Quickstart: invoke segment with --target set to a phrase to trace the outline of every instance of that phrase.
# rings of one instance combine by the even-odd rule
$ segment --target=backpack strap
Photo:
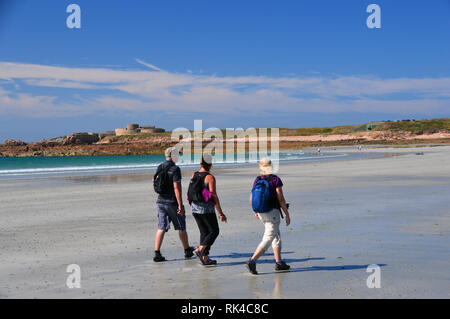
[[[155,176],[164,171],[168,172],[172,166],[173,167],[176,164],[171,161],[170,161],[169,165],[168,165],[164,168],[162,168],[162,165],[160,166],[159,167],[155,173]]]
[[[267,179],[263,179],[262,176],[262,175],[257,177],[257,181],[262,180],[266,180],[268,183],[273,177],[274,179],[275,175],[270,174],[268,178]]]
[[[194,175],[198,175],[202,177],[203,180],[207,175],[211,175],[210,174],[209,172],[202,172],[196,171],[194,174]]]

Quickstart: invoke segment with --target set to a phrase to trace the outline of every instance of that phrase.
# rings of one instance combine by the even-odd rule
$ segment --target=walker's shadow
[[[247,258],[245,259],[251,258],[253,254],[251,253],[232,253],[228,255],[214,256],[211,258]],[[283,259],[286,263],[303,262],[304,262],[312,260],[323,260],[326,258],[322,257],[317,257],[319,258],[311,258],[295,259],[291,258]],[[240,265],[245,265],[247,260],[243,260],[245,261],[227,262],[217,264],[217,267],[224,267]],[[258,259],[258,264],[263,264],[274,263],[276,262],[272,259],[260,259],[259,261]],[[288,252],[283,252],[283,255],[287,254],[291,254],[295,252],[290,251]],[[263,255],[266,256],[273,256],[273,253],[267,253]]]
[[[353,265],[331,266],[316,266],[301,268],[292,268],[288,271],[284,272],[286,273],[293,272],[297,272],[318,271],[330,271],[345,270],[366,269],[370,265],[368,264],[366,265]],[[276,271],[272,272],[259,273],[259,275],[264,275],[281,273],[279,272],[274,272]],[[388,265],[387,264],[378,264],[379,267],[383,267]]]
[[[251,253],[231,253],[227,255],[213,255],[209,256],[213,259],[218,258],[245,258],[247,259],[252,257],[254,255]],[[222,263],[219,265],[225,265],[229,266],[236,265],[245,264],[246,260],[242,262],[230,263]],[[187,259],[178,258],[176,259],[171,259],[166,261],[180,261],[185,260]],[[270,261],[261,260],[257,262],[260,263],[269,263]],[[287,252],[283,252],[283,255],[287,254],[291,254],[295,252],[289,251]],[[273,256],[273,253],[265,253],[264,256]],[[186,260],[196,260],[195,256],[192,258]],[[302,260],[297,260],[299,261],[308,261],[306,259],[302,259]],[[289,259],[283,259],[288,263]],[[298,261],[293,259],[290,260],[293,261]],[[321,258],[319,259],[323,259],[325,258]]]
[[[253,255],[253,253],[234,253],[234,252],[227,255],[214,255],[211,257],[216,258],[251,258]],[[283,252],[283,256],[285,254],[291,254],[295,252],[289,251],[287,252]],[[273,256],[273,253],[265,253],[264,256]]]

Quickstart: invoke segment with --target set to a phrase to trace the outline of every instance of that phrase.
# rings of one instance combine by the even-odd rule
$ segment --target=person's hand
[[[184,205],[180,206],[178,208],[177,214],[181,216],[183,216],[185,213]]]
[[[258,219],[259,219],[259,217],[258,213],[254,212],[255,217]]]
[[[290,224],[290,216],[288,215],[285,216],[286,218],[285,217],[286,221],[286,226],[289,226]]]
[[[220,214],[219,215],[219,219],[223,222],[227,222],[227,217],[222,213]]]

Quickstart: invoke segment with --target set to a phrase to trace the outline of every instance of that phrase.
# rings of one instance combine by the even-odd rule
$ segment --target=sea
[[[72,176],[106,174],[136,173],[145,172],[154,172],[159,164],[165,160],[164,155],[127,155],[125,156],[97,156],[57,157],[10,157],[0,158],[0,179],[8,179],[42,177],[51,176]],[[288,163],[339,160],[365,158],[376,155],[368,153],[339,153],[305,152],[297,150],[295,151],[283,151],[278,154],[279,164]],[[239,157],[235,154],[234,158],[228,159],[216,156],[213,161],[214,167],[222,168],[255,165],[259,158],[256,154],[251,155],[247,154]],[[195,168],[199,166],[191,155],[189,159],[185,157],[181,156],[177,166],[189,168]]]

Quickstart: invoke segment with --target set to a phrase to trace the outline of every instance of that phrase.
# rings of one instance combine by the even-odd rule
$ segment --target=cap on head
[[[178,150],[174,147],[170,147],[165,150],[165,157],[167,158],[171,158],[176,156],[177,154],[178,156]]]

